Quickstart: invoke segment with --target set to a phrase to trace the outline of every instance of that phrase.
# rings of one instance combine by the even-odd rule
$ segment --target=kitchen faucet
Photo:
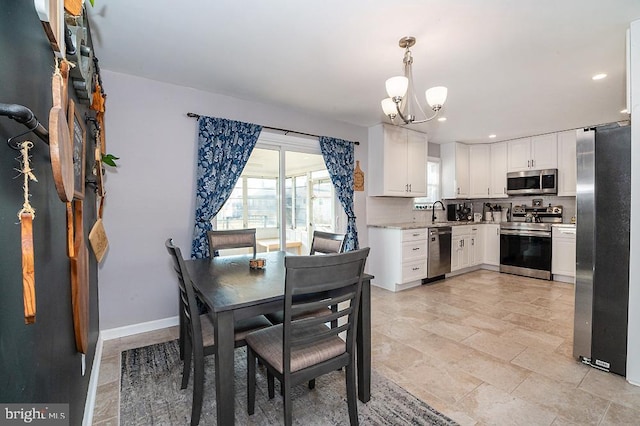
[[[443,212],[445,209],[445,207],[443,203],[439,200],[438,200],[434,202],[432,206],[432,223],[435,222],[436,217],[435,212],[435,207],[436,203],[440,203],[440,206],[441,204]]]

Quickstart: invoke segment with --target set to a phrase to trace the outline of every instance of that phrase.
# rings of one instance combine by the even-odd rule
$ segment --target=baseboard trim
[[[100,333],[104,340],[109,340],[128,336],[176,326],[179,324],[178,316],[171,317],[147,322],[109,329],[103,330]]]
[[[103,347],[102,333],[99,333],[96,345],[89,383],[85,403],[84,415],[82,425],[85,426],[90,426],[93,422],[93,415],[95,407],[96,397],[99,377]]]

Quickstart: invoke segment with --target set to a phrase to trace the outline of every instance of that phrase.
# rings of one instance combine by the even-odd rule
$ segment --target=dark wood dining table
[[[234,321],[283,309],[285,274],[284,259],[288,254],[282,251],[259,254],[267,261],[264,269],[250,269],[249,262],[253,255],[235,256],[222,256],[211,259],[195,259],[186,261],[186,266],[196,291],[209,310],[214,325],[215,351],[215,376],[217,425],[234,425]],[[371,275],[365,274],[362,289],[362,294],[358,316],[356,361],[358,398],[363,402],[368,402],[370,398],[371,352],[371,321],[370,288]]]

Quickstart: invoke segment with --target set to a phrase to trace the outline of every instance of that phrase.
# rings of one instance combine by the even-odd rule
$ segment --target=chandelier
[[[409,36],[399,39],[399,46],[405,50],[404,59],[404,76],[397,76],[389,78],[386,82],[386,90],[389,97],[381,101],[381,105],[384,112],[390,119],[392,123],[397,125],[408,124],[417,124],[426,122],[432,120],[437,116],[445,101],[447,96],[447,88],[442,86],[433,87],[426,90],[425,93],[426,100],[430,107],[435,113],[428,118],[421,106],[414,91],[412,68],[413,59],[410,49],[416,42],[415,37]],[[418,109],[424,118],[417,121],[413,110]],[[398,116],[404,123],[396,123],[395,119]]]

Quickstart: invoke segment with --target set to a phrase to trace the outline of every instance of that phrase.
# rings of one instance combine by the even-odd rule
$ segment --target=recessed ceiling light
[[[603,79],[607,77],[607,74],[605,73],[600,73],[595,75],[591,78],[594,80],[599,80]]]
[[[442,117],[438,118],[438,120],[439,122],[443,122],[447,120],[447,118],[445,117]]]
[[[628,114],[628,110],[627,109],[623,109],[619,112],[623,114]]]
[[[488,137],[492,139],[495,138],[496,138],[497,135],[495,134],[490,134]]]

